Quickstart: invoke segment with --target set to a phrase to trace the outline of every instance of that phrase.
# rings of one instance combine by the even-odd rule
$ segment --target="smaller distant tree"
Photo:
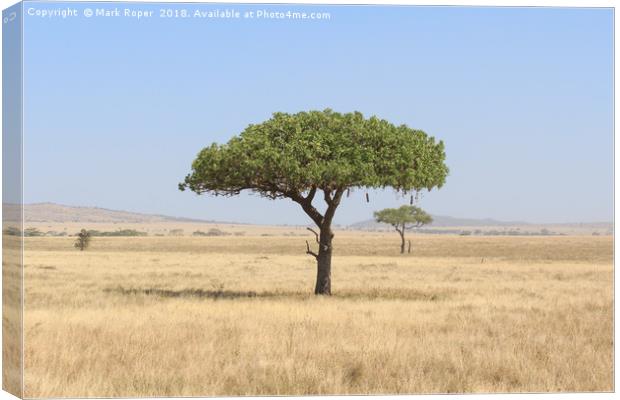
[[[398,208],[390,208],[375,212],[374,215],[377,222],[391,224],[399,234],[401,238],[401,254],[405,252],[405,230],[413,228],[419,228],[432,222],[432,217],[420,208],[415,206],[404,205]],[[408,251],[410,253],[410,246]]]
[[[77,236],[76,240],[74,244],[74,247],[78,248],[80,251],[84,251],[89,246],[91,238],[91,234],[88,230],[83,229],[75,236]]]

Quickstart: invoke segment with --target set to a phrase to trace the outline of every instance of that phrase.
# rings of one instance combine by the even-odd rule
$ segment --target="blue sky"
[[[296,204],[288,200],[272,201],[248,194],[231,199],[200,196],[176,190],[198,151],[213,142],[225,142],[250,124],[269,118],[272,112],[331,108],[343,112],[356,110],[417,128],[445,141],[450,175],[443,189],[424,194],[419,204],[433,214],[542,222],[610,221],[613,216],[613,12],[609,9],[494,8],[367,6],[259,6],[105,3],[56,3],[26,2],[23,8],[51,9],[68,7],[78,9],[79,17],[62,19],[25,16],[24,46],[25,152],[25,201],[59,203],[241,222],[302,224],[310,222]],[[330,12],[330,21],[165,19],[158,16],[161,8],[196,10],[235,9],[242,11],[262,9]],[[344,224],[372,218],[372,211],[409,202],[390,191],[371,191],[368,205],[359,191],[344,201],[334,222]],[[156,12],[151,19],[83,17],[84,8],[145,8]]]

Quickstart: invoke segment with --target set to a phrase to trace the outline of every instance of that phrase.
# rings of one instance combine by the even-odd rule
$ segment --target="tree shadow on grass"
[[[104,292],[124,295],[129,296],[135,296],[140,295],[169,298],[180,298],[185,297],[196,298],[219,299],[229,299],[244,298],[261,297],[268,297],[261,293],[262,294],[252,291],[241,291],[219,290],[188,289],[176,290],[153,288],[128,288],[119,287],[115,288],[108,288],[104,289]]]
[[[114,288],[106,288],[103,292],[128,296],[150,296],[164,298],[190,298],[211,299],[215,300],[222,299],[265,298],[283,298],[301,300],[306,300],[318,298],[310,292],[292,291],[237,291],[220,289],[208,290],[191,288],[178,290],[155,288],[126,288],[119,286]],[[453,291],[442,289],[424,291],[413,289],[389,288],[370,288],[368,289],[348,289],[336,292],[331,296],[324,296],[338,299],[361,300],[394,300],[427,301],[431,302],[445,300],[452,296]]]

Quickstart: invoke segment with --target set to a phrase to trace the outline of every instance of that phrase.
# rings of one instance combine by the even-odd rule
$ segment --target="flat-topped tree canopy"
[[[442,186],[449,171],[444,162],[445,158],[444,145],[422,131],[409,128],[405,125],[397,126],[385,120],[374,117],[366,118],[359,112],[341,114],[327,109],[323,111],[300,112],[295,114],[274,113],[271,119],[259,124],[250,125],[239,135],[234,137],[226,144],[213,144],[200,152],[192,165],[192,171],[179,186],[181,190],[188,188],[197,193],[207,193],[230,196],[247,189],[272,199],[284,197],[294,198],[304,193],[319,189],[329,192],[351,188],[383,188],[390,187],[398,191],[417,191]]]
[[[375,218],[377,222],[386,223],[396,227],[403,226],[404,228],[417,227],[431,223],[433,221],[432,217],[419,207],[408,205],[404,205],[398,208],[390,208],[374,212]]]

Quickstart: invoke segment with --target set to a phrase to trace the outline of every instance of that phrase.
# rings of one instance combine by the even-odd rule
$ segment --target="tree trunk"
[[[400,230],[399,233],[401,237],[401,254],[404,254],[405,250],[405,239],[404,230],[401,232]]]
[[[331,295],[331,274],[332,240],[334,236],[331,227],[333,218],[342,196],[347,188],[338,188],[334,190],[327,188],[322,188],[324,199],[328,206],[323,216],[312,206],[312,201],[317,191],[317,187],[313,186],[305,197],[298,193],[293,193],[292,199],[301,205],[306,214],[311,218],[320,230],[319,234],[310,228],[307,228],[316,235],[316,240],[318,243],[318,254],[312,251],[308,242],[306,242],[307,248],[307,253],[313,256],[317,261],[317,277],[315,287],[315,295]]]
[[[320,239],[319,249],[317,259],[317,278],[315,288],[315,295],[331,295],[331,270],[332,244],[333,234],[330,227],[323,227],[320,232],[319,241]]]

